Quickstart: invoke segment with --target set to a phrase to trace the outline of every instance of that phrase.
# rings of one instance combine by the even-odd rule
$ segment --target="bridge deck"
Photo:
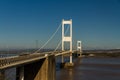
[[[56,51],[58,52],[51,52],[37,53],[32,54],[20,55],[11,57],[1,58],[0,59],[0,70],[3,69],[4,69],[17,66],[30,63],[31,62],[32,62],[42,59],[46,58],[46,57],[51,55],[58,56],[70,53],[70,51],[62,51],[64,52],[60,51],[62,52],[58,51],[60,52]],[[72,51],[73,54],[75,51]]]

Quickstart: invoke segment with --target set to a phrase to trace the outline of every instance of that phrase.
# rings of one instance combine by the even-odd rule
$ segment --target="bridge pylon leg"
[[[64,55],[62,55],[62,63],[64,63]]]
[[[0,80],[5,80],[5,71],[4,70],[0,70]]]
[[[70,64],[74,63],[72,61],[72,52],[70,52]]]
[[[69,55],[69,62],[62,62],[61,65],[62,68],[73,67],[74,65],[72,58],[72,52],[70,52]]]

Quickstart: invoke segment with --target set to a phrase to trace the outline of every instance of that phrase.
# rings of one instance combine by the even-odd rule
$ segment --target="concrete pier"
[[[17,67],[16,70],[16,80],[24,80],[24,66],[20,66],[22,67]]]
[[[62,62],[61,64],[61,68],[66,68],[75,66],[74,65],[74,64],[72,59],[73,55],[71,51],[68,56],[67,54],[68,57],[69,55],[69,60],[71,61],[67,62]],[[64,56],[63,60],[65,58]]]
[[[78,57],[82,57],[82,52],[78,51],[77,52]]]
[[[70,52],[70,62],[65,63],[65,66],[63,67],[73,67],[74,65],[72,58],[72,52]]]
[[[23,66],[17,68],[16,72],[17,71],[17,72],[16,75],[17,73],[17,78],[15,79],[20,80],[55,80],[56,79],[55,76],[56,73],[54,72],[56,71],[55,68],[56,70],[55,65],[56,67],[55,62],[55,58],[52,54],[52,56],[48,56],[48,57],[44,59],[40,59],[40,60],[33,63],[28,64],[24,65],[24,69]]]
[[[5,71],[4,70],[0,70],[0,80],[5,80]]]

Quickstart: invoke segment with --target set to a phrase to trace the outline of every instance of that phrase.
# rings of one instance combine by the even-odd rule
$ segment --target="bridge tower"
[[[77,41],[77,49],[78,53],[80,56],[81,58],[82,56],[82,43],[81,45],[82,42],[81,41]]]
[[[70,63],[72,63],[72,19],[68,20],[64,20],[63,18],[62,23],[62,51],[64,51],[64,42],[69,42],[70,46]],[[67,27],[70,27],[70,32],[69,30],[70,34],[69,36],[65,36],[65,25],[71,25]],[[64,59],[62,54],[62,63],[64,63]]]

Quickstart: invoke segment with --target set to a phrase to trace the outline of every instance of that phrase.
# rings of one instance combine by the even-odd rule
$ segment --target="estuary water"
[[[73,68],[62,69],[57,71],[56,73],[56,77],[57,79],[55,80],[120,80],[120,58],[113,58],[97,57],[88,57],[86,58],[81,58],[81,59],[79,58],[74,61],[75,65]]]
[[[114,58],[98,57],[91,57],[77,58],[73,59],[74,63],[74,67],[70,68],[62,68],[61,70],[60,65],[61,60],[60,57],[58,57],[56,63],[56,80],[120,80],[120,58]],[[15,80],[15,74],[16,76],[15,70],[17,69],[14,68],[6,70],[6,80]],[[66,58],[65,60],[66,62],[69,61],[69,58]]]

